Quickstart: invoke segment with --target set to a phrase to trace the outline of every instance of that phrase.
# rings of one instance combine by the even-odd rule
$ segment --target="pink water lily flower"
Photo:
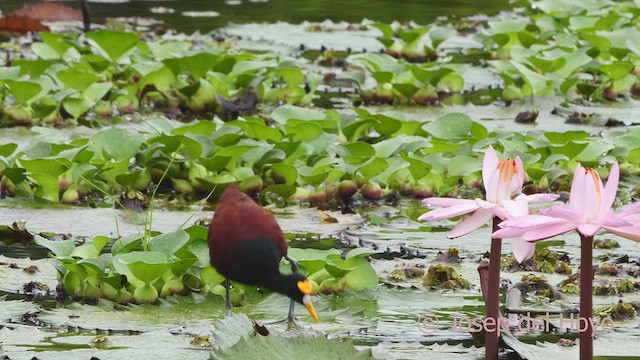
[[[422,215],[418,219],[424,221],[432,221],[445,219],[471,213],[472,214],[456,224],[447,236],[451,238],[462,236],[484,225],[495,216],[504,220],[507,216],[502,204],[504,200],[511,200],[520,195],[524,181],[525,175],[521,158],[499,160],[493,147],[489,145],[483,161],[482,176],[486,194],[486,200],[480,199],[471,200],[469,199],[439,198],[431,197],[421,201],[431,206],[440,206],[444,208],[432,210]],[[526,202],[533,203],[547,202],[555,200],[558,196],[554,194],[525,195]]]
[[[506,200],[502,203],[505,211],[505,215],[507,219],[515,218],[525,216],[529,214],[529,208],[526,196],[521,194],[513,200]],[[526,260],[533,257],[535,250],[535,243],[526,241],[521,237],[511,237],[512,251],[518,263],[521,263]]]
[[[540,211],[542,215],[528,215],[507,220],[500,223],[501,229],[493,233],[494,238],[521,236],[527,241],[536,241],[552,237],[575,229],[584,236],[592,236],[601,229],[616,233],[622,236],[640,240],[640,226],[633,226],[640,220],[640,216],[635,214],[640,210],[638,203],[616,216],[611,209],[616,195],[619,178],[619,167],[616,161],[611,169],[608,181],[604,187],[598,172],[591,168],[584,168],[578,163],[572,182],[569,203],[556,205]]]

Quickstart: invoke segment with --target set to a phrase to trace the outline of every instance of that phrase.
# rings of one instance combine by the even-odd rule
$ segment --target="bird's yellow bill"
[[[315,311],[315,310],[311,301],[309,301],[304,304],[304,305],[313,318],[316,323],[318,323],[319,322],[317,314]]]

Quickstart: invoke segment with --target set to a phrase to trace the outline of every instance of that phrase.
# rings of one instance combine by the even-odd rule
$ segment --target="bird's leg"
[[[227,316],[231,316],[232,314],[232,307],[229,293],[230,283],[228,279],[225,279],[226,297],[226,314]]]
[[[295,302],[292,298],[290,301],[290,306],[288,314],[287,321],[290,323],[294,323],[295,325],[295,321],[294,310]],[[292,258],[287,255],[285,255],[285,259],[290,262],[292,271],[294,274],[299,272],[299,264],[296,260]]]

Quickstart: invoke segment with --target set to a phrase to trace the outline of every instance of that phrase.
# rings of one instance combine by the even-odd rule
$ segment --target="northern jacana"
[[[211,263],[225,278],[227,315],[231,315],[231,304],[229,296],[229,280],[265,288],[290,297],[291,301],[288,317],[289,322],[295,321],[293,312],[295,302],[303,304],[317,323],[318,318],[311,301],[312,285],[306,277],[297,272],[299,266],[295,260],[287,256],[287,243],[281,230],[272,214],[257,204],[247,195],[240,191],[236,184],[232,183],[224,191],[217,206],[208,230],[208,239]],[[288,275],[279,272],[279,263],[284,256],[292,265],[293,273]]]

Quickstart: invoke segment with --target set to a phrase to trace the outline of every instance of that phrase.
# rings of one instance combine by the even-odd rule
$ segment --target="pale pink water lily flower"
[[[506,200],[502,202],[505,213],[505,217],[508,219],[525,216],[529,214],[529,208],[526,196],[521,194],[517,196],[514,200]],[[512,246],[512,251],[518,263],[521,263],[526,260],[533,257],[535,250],[535,243],[526,241],[521,237],[510,238]]]
[[[493,147],[489,145],[483,161],[482,176],[486,194],[486,200],[480,199],[471,200],[467,199],[441,198],[431,197],[421,201],[431,206],[440,206],[444,208],[432,210],[420,216],[417,220],[428,221],[435,221],[472,213],[457,224],[453,228],[447,235],[450,239],[465,235],[484,225],[495,216],[503,220],[507,218],[502,202],[506,200],[511,200],[521,194],[525,176],[523,165],[520,158],[499,160]],[[540,203],[549,202],[557,199],[558,195],[552,194],[537,194],[533,195],[523,195],[527,203]]]
[[[501,222],[499,226],[503,228],[493,233],[494,238],[521,236],[527,241],[536,241],[552,237],[575,229],[584,236],[592,236],[601,229],[629,238],[640,241],[640,216],[636,214],[640,209],[640,205],[636,204],[617,215],[613,214],[612,207],[616,195],[619,178],[619,166],[616,161],[612,167],[605,187],[598,173],[593,168],[584,168],[578,164],[574,175],[568,204],[559,204],[540,211],[542,215],[528,215],[514,218]]]

